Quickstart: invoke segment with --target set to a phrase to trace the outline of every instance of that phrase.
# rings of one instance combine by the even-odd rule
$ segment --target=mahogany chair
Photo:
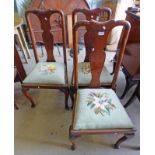
[[[78,17],[78,15],[79,13],[84,15],[85,16],[85,20],[91,21],[90,20],[92,19],[102,21],[100,20],[105,21],[106,21],[111,19],[112,12],[110,8],[106,7],[102,7],[104,8],[89,9],[82,8],[82,9],[80,8],[74,9],[72,15],[72,19],[73,27],[76,22]]]
[[[115,148],[119,148],[121,143],[130,137],[134,135],[135,131],[134,126],[127,113],[121,103],[115,92],[116,82],[124,52],[127,40],[130,30],[130,26],[129,22],[121,20],[115,21],[111,20],[104,22],[99,22],[93,20],[89,21],[81,21],[76,23],[73,29],[73,36],[74,60],[73,58],[75,71],[74,74],[74,88],[75,92],[74,97],[74,103],[72,121],[69,131],[69,137],[71,144],[71,149],[74,150],[75,148],[75,139],[80,136],[84,135],[105,134],[112,134],[116,133],[123,134],[123,137],[116,142],[114,146]],[[104,67],[104,63],[106,58],[105,49],[110,31],[117,26],[123,26],[125,30],[123,34],[122,45],[120,48],[119,56],[118,56],[113,78],[111,83],[108,88],[102,86],[101,81],[101,73]],[[89,84],[88,88],[83,88],[79,89],[79,70],[78,72],[79,66],[78,60],[77,37],[77,30],[82,26],[86,27],[86,32],[84,35],[85,46],[88,48],[89,46],[89,55],[87,58],[90,64],[90,70],[92,77]]]
[[[29,88],[42,89],[59,89],[65,93],[65,108],[68,108],[68,104],[67,104],[69,92],[68,80],[67,71],[66,49],[66,41],[65,22],[64,15],[62,11],[58,10],[52,10],[48,9],[50,10],[30,10],[26,12],[26,19],[30,33],[30,36],[32,41],[32,45],[36,62],[36,66],[35,67],[32,71],[24,80],[22,86],[24,95],[29,99],[34,108],[35,104],[32,98],[28,92]],[[29,16],[34,15],[39,18],[38,19],[40,22],[41,27],[42,31],[42,36],[45,47],[47,54],[47,58],[46,62],[39,62],[39,59],[35,40],[34,33]],[[55,25],[50,26],[50,18],[52,18],[56,17],[59,16],[60,20],[59,25],[61,32],[63,40],[63,61],[65,62],[56,62],[53,52],[54,46],[54,38],[53,34],[54,32],[52,31],[55,26]]]
[[[82,9],[78,8],[73,11],[72,16],[72,20],[73,26],[74,26],[77,20],[79,13],[84,15],[86,20],[90,21],[91,19],[101,21],[107,21],[111,19],[112,12],[110,8],[106,7],[102,7],[104,8],[89,9]],[[86,55],[84,61],[79,63],[79,88],[88,87],[89,84],[91,79],[91,74],[89,70],[89,57],[91,49],[92,40],[89,40],[89,44],[85,44],[86,51]],[[106,71],[102,72],[102,80],[101,80],[103,85],[108,85],[112,80],[112,76],[108,71],[106,67],[103,69]],[[72,100],[73,100],[74,88],[73,90],[74,80],[74,70],[73,70],[71,82],[71,86],[70,88],[71,92],[70,92]],[[79,34],[82,30],[84,33],[84,28],[80,28]],[[88,72],[83,70],[88,70]]]
[[[73,10],[72,15],[72,28],[76,22],[82,20],[88,20],[88,21],[92,19],[99,21],[106,21],[111,19],[112,13],[111,9],[107,7],[105,7],[101,8],[90,9],[82,8],[77,8]],[[79,34],[79,40],[82,40],[83,34],[84,33],[84,29],[81,28],[81,30]],[[71,56],[73,55],[73,51],[71,48],[70,55]]]
[[[15,45],[14,46],[14,82],[20,82],[22,85],[22,83],[26,76],[26,72],[25,71],[19,55]],[[19,109],[17,104],[15,102],[14,105],[15,109]]]
[[[88,21],[92,19],[99,21],[106,21],[111,19],[112,13],[111,9],[107,7],[105,7],[101,8],[90,9],[82,8],[77,8],[73,10],[72,15],[72,28],[76,22],[82,20],[88,20]],[[80,37],[82,38],[84,31],[81,27],[81,30],[79,34],[79,37],[78,37],[80,41]],[[73,52],[72,49],[71,52]]]

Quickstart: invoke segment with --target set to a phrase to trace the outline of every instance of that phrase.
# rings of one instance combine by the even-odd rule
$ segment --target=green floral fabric
[[[90,82],[92,77],[90,69],[90,63],[88,62],[82,62],[78,64],[78,69],[79,67],[78,72],[78,83],[81,84],[90,84]],[[113,74],[112,76],[108,71],[106,67],[104,67],[100,77],[100,82],[104,84],[107,84],[112,83],[113,78]]]
[[[134,127],[126,111],[120,102],[117,96],[113,90],[111,89],[79,89],[77,93],[77,98],[75,110],[75,114],[73,126],[74,130],[89,129],[102,129],[121,128],[132,128]]]
[[[99,91],[100,92],[93,92],[93,91],[89,93],[86,101],[88,106],[90,106],[90,108],[94,110],[95,114],[99,114],[99,113],[103,116],[107,114],[110,115],[112,110],[116,109],[116,106],[112,103],[112,99],[109,95],[108,93],[103,93]]]
[[[65,84],[64,66],[64,63],[52,62],[39,62],[41,63],[37,63],[35,67],[29,75],[27,76],[23,82],[23,83],[28,84],[26,83],[33,84],[31,83],[36,84]]]

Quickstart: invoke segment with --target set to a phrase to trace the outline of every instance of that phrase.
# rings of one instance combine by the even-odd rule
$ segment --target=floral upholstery
[[[80,62],[78,68],[79,68],[78,75],[78,83],[81,84],[89,84],[91,80],[92,74],[91,76],[90,67],[90,63],[88,62]],[[113,78],[113,75],[110,74],[106,68],[107,67],[104,67],[100,77],[100,82],[104,84],[108,84],[112,82]]]
[[[33,84],[31,83],[36,84],[65,84],[65,80],[64,67],[64,63],[52,62],[39,62],[41,63],[37,63],[35,67],[32,71],[25,79],[23,82],[23,83],[28,84],[26,83],[31,84]]]
[[[133,125],[128,115],[118,98],[114,91],[111,89],[79,89],[77,93],[77,97],[75,111],[75,115],[74,119],[73,128],[74,130],[87,129],[97,129],[126,128],[133,128]]]

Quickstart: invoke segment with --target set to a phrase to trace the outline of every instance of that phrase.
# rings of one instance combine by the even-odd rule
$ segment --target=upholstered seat
[[[81,84],[89,84],[91,80],[92,76],[90,70],[90,63],[88,62],[82,62],[78,64],[78,69],[79,67],[78,74],[79,79],[78,77],[78,83]],[[100,79],[101,83],[104,84],[108,84],[112,82],[113,77],[114,76],[110,74],[106,67],[104,67],[101,74]]]
[[[114,91],[111,89],[79,89],[77,93],[76,107],[74,120],[73,127],[74,130],[91,129],[102,129],[127,128],[132,128],[134,127],[128,115],[118,98]]]
[[[65,80],[64,67],[64,63],[52,62],[39,62],[41,63],[37,63],[35,67],[29,75],[24,79],[23,83],[25,84],[29,83],[27,84],[65,84]]]

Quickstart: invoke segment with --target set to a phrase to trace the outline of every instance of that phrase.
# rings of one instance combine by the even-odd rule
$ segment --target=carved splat
[[[34,36],[33,31],[30,24],[28,16],[29,14],[33,14],[37,16],[40,22],[41,28],[43,32],[42,31],[42,36],[45,47],[47,54],[47,61],[50,62],[55,61],[54,54],[53,56],[54,41],[54,37],[51,31],[52,31],[52,27],[53,28],[50,23],[50,18],[56,17],[55,18],[55,20],[59,26],[62,30],[62,32],[64,44],[67,42],[65,42],[64,25],[64,20],[63,13],[61,11],[57,10],[31,10],[33,11],[28,11],[26,12],[26,16],[28,24],[30,31],[31,36],[33,44],[34,44],[35,44]],[[34,45],[35,52],[35,56],[37,52],[35,45]]]
[[[104,8],[99,8],[93,9],[89,10],[91,9],[87,9],[81,8],[83,9],[79,8],[75,9],[72,14],[73,16],[73,25],[75,22],[75,15],[79,13],[85,14],[84,15],[86,19],[86,20],[90,21],[92,19],[97,20],[97,17],[103,16],[105,17],[105,21],[110,19],[112,14],[112,13],[111,9],[107,7],[102,7]]]
[[[100,75],[103,69],[104,64],[106,55],[104,49],[106,48],[108,37],[108,35],[110,31],[109,27],[108,27],[101,25],[97,22],[91,20],[89,26],[86,27],[87,31],[84,36],[84,40],[87,53],[87,55],[86,56],[90,63],[90,67],[92,75],[92,79],[90,85],[90,87],[99,87],[100,85]]]
[[[103,69],[106,56],[105,51],[106,46],[108,41],[108,37],[110,33],[113,28],[119,26],[124,26],[123,37],[121,44],[120,50],[114,75],[112,83],[112,89],[113,87],[114,89],[117,78],[122,59],[123,57],[124,51],[129,33],[130,31],[130,26],[129,22],[120,20],[116,21],[112,20],[104,22],[98,22],[94,20],[90,20],[92,21],[81,21],[76,23],[73,29],[74,45],[74,53],[75,81],[75,87],[78,88],[78,65],[77,48],[76,43],[77,45],[77,39],[76,37],[77,31],[79,28],[84,26],[86,30],[86,32],[84,35],[84,40],[86,51],[86,59],[89,63],[90,61],[90,66],[92,77],[90,85],[90,87],[100,87],[100,76]]]
[[[89,21],[93,19],[93,20],[97,20],[98,17],[106,15],[104,16],[107,18],[103,19],[106,21],[110,19],[112,14],[112,12],[110,8],[104,7],[101,9],[102,8],[91,9],[93,10],[87,9],[82,9],[78,8],[73,11],[73,26],[75,22],[75,18],[76,14],[80,13],[84,14],[86,19]],[[85,42],[86,52],[86,56],[84,61],[87,62],[89,61],[89,54],[91,53],[93,46],[93,41],[94,43],[93,39],[91,32],[89,33],[88,31],[87,34],[85,36]],[[101,32],[103,30],[102,28]]]
[[[100,76],[104,65],[105,59],[106,55],[105,57],[105,52],[100,51],[96,51],[92,53],[91,53],[89,58],[90,62],[90,66],[92,77],[91,84],[90,82],[90,87],[100,87]]]

